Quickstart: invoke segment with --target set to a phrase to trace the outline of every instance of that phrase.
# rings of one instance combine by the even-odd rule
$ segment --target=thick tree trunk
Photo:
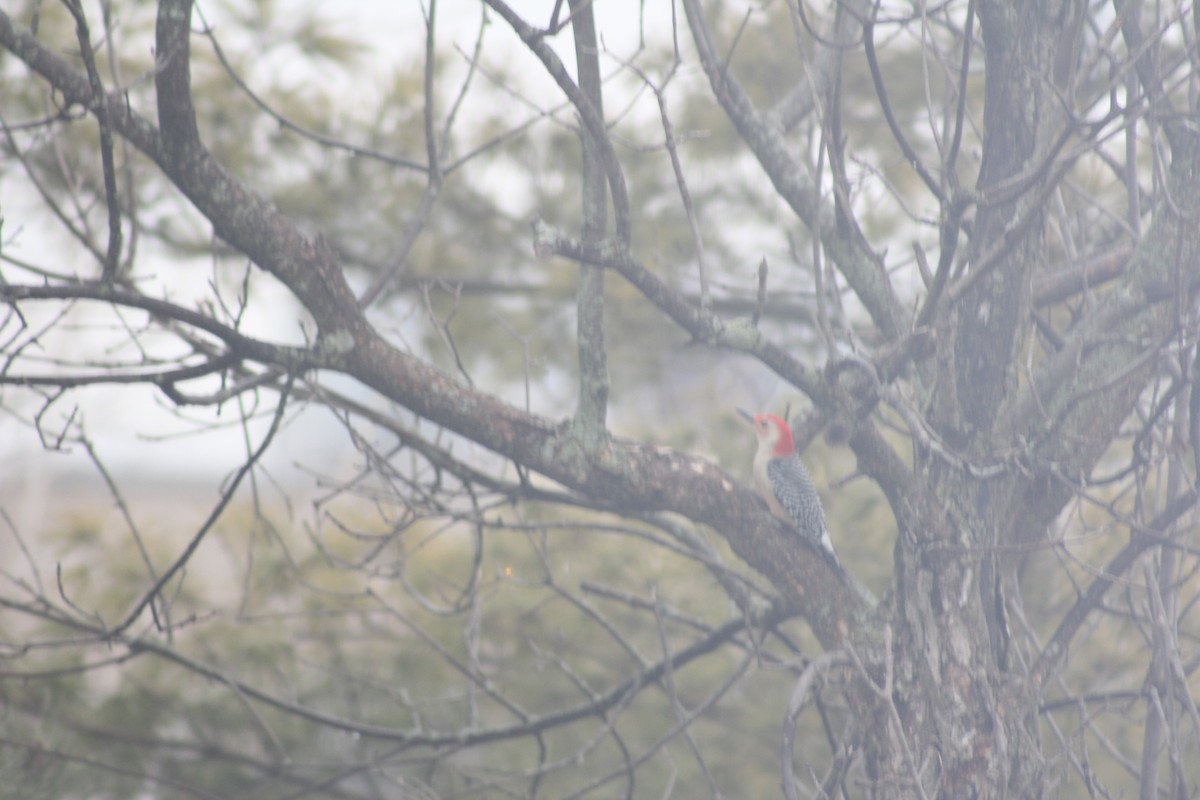
[[[975,514],[973,520],[966,518],[954,502],[939,502],[937,493],[929,492],[926,507],[941,509],[929,517],[922,544],[897,546],[897,587],[890,625],[895,632],[891,651],[893,686],[890,698],[896,709],[889,723],[868,729],[868,767],[879,797],[1030,798],[1042,796],[1041,760],[1036,731],[1038,692],[1006,669],[1003,600],[998,590],[996,565],[969,544],[1006,525],[1003,519]],[[948,492],[966,498],[973,493],[947,480]],[[972,521],[984,527],[978,530],[969,528]]]
[[[866,687],[860,699],[872,707],[876,724],[864,728],[867,771],[876,797],[1036,798],[1047,791],[1038,733],[1039,689],[1009,669],[1002,576],[1014,566],[999,547],[1021,539],[1014,529],[1027,522],[1013,505],[1040,483],[1013,465],[981,473],[924,452],[913,470],[919,490],[895,548],[896,584],[882,622],[890,628],[890,651],[875,667],[878,687]],[[1012,441],[995,431],[997,415],[1017,383],[1014,358],[1029,327],[1029,285],[1044,248],[1042,214],[1045,187],[1051,184],[1056,144],[1064,129],[1062,82],[1076,35],[1070,3],[982,2],[977,9],[986,62],[984,154],[977,183],[977,217],[968,248],[967,277],[976,276],[960,302],[937,320],[939,387],[946,388],[929,420],[940,437],[970,459],[993,463],[993,454],[1011,450]]]

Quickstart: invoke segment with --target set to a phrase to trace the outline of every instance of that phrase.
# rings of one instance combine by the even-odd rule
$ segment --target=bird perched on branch
[[[738,413],[753,424],[758,444],[753,463],[753,476],[756,489],[774,515],[799,534],[802,539],[820,553],[839,575],[845,574],[831,542],[819,497],[808,472],[797,454],[790,426],[781,418],[771,414],[753,414],[739,408]]]

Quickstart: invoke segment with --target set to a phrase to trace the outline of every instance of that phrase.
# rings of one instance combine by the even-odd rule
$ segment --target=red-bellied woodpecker
[[[754,425],[758,446],[753,463],[753,477],[756,488],[774,515],[798,533],[803,540],[818,551],[840,575],[844,572],[831,543],[824,514],[818,495],[808,472],[796,452],[792,433],[787,423],[780,417],[769,414],[753,415],[739,408],[739,413]]]

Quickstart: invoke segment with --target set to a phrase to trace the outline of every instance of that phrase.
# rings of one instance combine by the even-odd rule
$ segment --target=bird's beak
[[[737,408],[737,413],[749,422],[753,424],[754,422],[754,415],[747,411],[741,408]]]

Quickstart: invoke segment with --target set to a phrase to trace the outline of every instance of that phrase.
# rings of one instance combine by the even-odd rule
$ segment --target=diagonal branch
[[[1135,532],[1128,544],[1104,566],[1101,572],[1063,616],[1039,658],[1028,674],[1036,684],[1041,685],[1066,655],[1069,644],[1091,614],[1101,603],[1107,592],[1146,550],[1163,543],[1164,535],[1180,517],[1195,507],[1198,497],[1197,491],[1192,489],[1176,498],[1151,521],[1145,532]]]
[[[863,303],[880,332],[891,341],[899,335],[903,315],[886,273],[873,254],[865,250],[860,240],[840,230],[834,209],[818,202],[812,181],[792,155],[793,147],[786,140],[781,129],[771,127],[740,84],[728,71],[717,51],[697,0],[684,0],[684,8],[700,58],[715,96],[743,140],[751,149],[779,194],[818,239]]]
[[[214,225],[216,232],[285,284],[313,314],[320,332],[316,347],[321,367],[340,371],[421,416],[584,495],[637,511],[673,511],[720,532],[739,556],[770,580],[792,609],[802,609],[819,640],[830,645],[844,635],[850,620],[862,617],[867,601],[838,579],[819,556],[793,544],[756,495],[711,462],[673,450],[606,436],[600,446],[586,449],[569,428],[518,409],[485,392],[471,389],[410,353],[395,348],[365,320],[346,282],[334,253],[319,240],[311,241],[269,202],[252,193],[218,164],[196,139],[190,100],[172,95],[188,62],[178,51],[189,29],[186,0],[164,0],[160,16],[160,113],[172,133],[160,132],[122,104],[112,104],[114,129],[151,157]],[[87,80],[28,33],[18,31],[7,14],[0,12],[0,44],[45,78],[70,102],[93,108],[95,103]]]
[[[564,66],[552,49],[545,43],[543,33],[530,26],[502,0],[486,0],[487,4],[499,13],[540,61],[553,79],[575,107],[594,142],[607,174],[614,210],[616,234],[619,240],[628,246],[631,240],[631,226],[629,196],[619,161],[608,136],[602,113],[571,78]]]
[[[587,264],[614,269],[633,285],[652,303],[667,315],[696,341],[751,354],[803,392],[818,406],[827,407],[832,403],[832,396],[819,376],[782,348],[770,341],[748,322],[724,322],[718,315],[672,288],[628,253],[609,242],[591,244],[572,239],[540,219],[534,222],[534,251],[543,256],[557,255]]]

